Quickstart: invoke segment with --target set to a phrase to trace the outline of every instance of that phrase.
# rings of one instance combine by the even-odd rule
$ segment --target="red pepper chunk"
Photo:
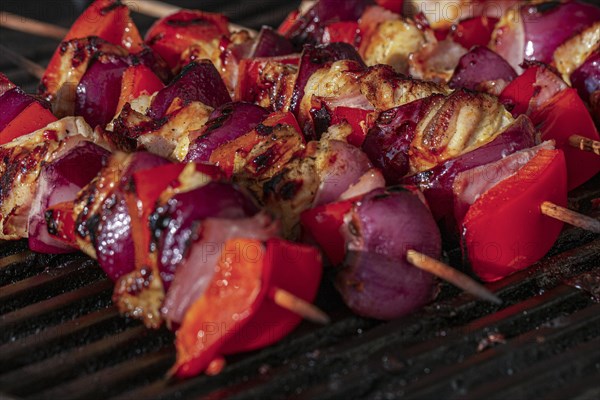
[[[529,103],[535,92],[535,85],[537,78],[538,67],[532,67],[527,69],[519,76],[506,86],[499,97],[500,101],[508,107],[514,117],[524,114],[528,111]]]
[[[277,33],[278,33],[284,36],[290,31],[290,29],[294,27],[296,22],[300,15],[300,12],[297,10],[293,10],[287,15],[285,19],[277,29]]]
[[[600,140],[600,136],[592,118],[585,105],[575,89],[569,88],[562,90],[541,105],[531,101],[538,89],[537,84],[538,74],[543,67],[537,66],[532,66],[508,85],[500,95],[500,101],[509,106],[515,107],[511,111],[514,116],[522,114],[528,114],[535,126],[540,128],[542,140],[555,140],[557,148],[564,150],[566,159],[568,178],[568,190],[572,190],[588,180],[600,171],[600,160],[597,155],[582,151],[569,145],[568,141],[570,136],[577,135],[594,140]]]
[[[291,126],[297,133],[298,142],[292,140],[286,141],[281,141],[273,144],[271,154],[271,163],[275,163],[281,160],[282,157],[290,157],[294,154],[297,144],[303,140],[303,136],[300,134],[301,130],[293,114],[289,112],[276,112],[270,114],[257,128],[231,141],[224,144],[213,151],[210,157],[210,163],[216,165],[224,171],[227,177],[231,177],[234,173],[236,157],[237,154],[244,155],[248,154],[254,147],[268,140],[269,135],[265,133],[270,128],[278,126]]]
[[[157,21],[150,29],[146,35],[146,43],[167,62],[170,68],[174,70],[178,69],[182,53],[194,43],[203,42],[209,42],[215,39],[219,39],[223,35],[229,35],[228,20],[225,16],[219,14],[207,13],[194,10],[181,10]]]
[[[352,21],[342,21],[328,24],[325,28],[322,40],[322,43],[325,44],[341,42],[347,43],[356,47],[356,43],[359,30],[358,22]]]
[[[10,122],[0,132],[0,145],[6,144],[16,138],[33,132],[44,127],[52,122],[57,120],[50,110],[44,107],[37,101],[33,101]]]
[[[187,310],[182,324],[176,335],[177,361],[172,370],[179,377],[193,376],[207,369],[213,360],[219,359],[221,355],[260,348],[281,339],[299,324],[301,318],[279,307],[269,298],[277,288],[283,289],[307,301],[312,301],[315,297],[321,276],[321,261],[316,250],[308,246],[294,244],[274,237],[265,243],[256,240],[233,239],[226,242],[214,276],[204,294]]]
[[[266,241],[266,250],[263,283],[268,291],[267,296],[272,297],[276,289],[282,289],[310,303],[315,299],[322,275],[322,262],[318,250],[311,246],[303,245],[290,242],[277,238]],[[231,354],[258,349],[269,345],[278,341],[289,334],[303,320],[300,316],[275,304],[271,299],[265,299],[247,324],[239,330],[227,342],[222,349],[222,354]]]
[[[78,244],[76,236],[76,224],[74,210],[74,203],[69,201],[53,205],[46,213],[46,218],[48,226],[48,231],[53,238],[57,239],[74,248],[78,248]]]
[[[594,153],[583,151],[568,144],[569,137],[573,135],[579,135],[596,141],[600,140],[600,136],[588,111],[575,89],[570,88],[564,90],[543,106],[539,112],[532,116],[532,121],[539,127],[543,140],[555,140],[557,148],[561,148],[565,154],[567,170],[568,191],[576,188],[600,172],[600,158]]]
[[[261,92],[266,89],[257,86],[261,80],[261,76],[265,67],[269,62],[273,62],[286,65],[293,65],[298,66],[300,59],[298,55],[290,55],[288,56],[269,57],[259,58],[246,58],[241,60],[238,67],[239,73],[238,84],[235,89],[235,100],[239,101],[258,102]]]
[[[122,46],[131,52],[137,52],[142,50],[143,41],[139,33],[130,16],[130,12],[128,7],[117,0],[95,0],[77,19],[72,25],[63,41],[68,41],[74,39],[79,39],[91,36],[97,36],[104,40],[113,44]]]
[[[186,312],[181,326],[176,335],[177,360],[172,370],[180,378],[195,376],[204,371],[214,359],[220,356],[220,351],[225,342],[235,334],[235,330],[240,328],[247,323],[258,308],[266,293],[263,287],[264,271],[263,261],[265,249],[259,240],[233,239],[225,243],[223,253],[218,263],[214,277],[204,293]]]
[[[388,10],[398,14],[401,14],[403,10],[403,6],[404,0],[376,0],[376,3],[380,6],[387,9]]]
[[[462,239],[463,253],[470,262],[472,270],[484,281],[495,281],[530,266],[544,256],[554,243],[564,224],[541,213],[540,206],[546,200],[561,206],[567,206],[567,189],[565,159],[562,150],[541,150],[529,162],[510,177],[502,181],[482,195],[469,209],[462,223],[463,235]]]
[[[341,106],[335,108],[332,113],[331,125],[334,125],[344,121],[348,122],[352,128],[352,133],[347,138],[348,143],[361,148],[366,136],[366,130],[367,118],[372,111],[361,109]],[[364,128],[360,123],[365,124]]]
[[[490,41],[492,33],[498,20],[497,18],[489,17],[484,15],[463,20],[458,23],[455,28],[452,35],[452,39],[463,46],[464,48],[469,49],[476,45],[483,46],[487,46]]]
[[[172,163],[149,169],[137,171],[133,175],[133,181],[135,189],[135,193],[133,193],[131,205],[133,209],[129,209],[132,220],[132,226],[138,226],[137,234],[133,236],[135,243],[136,252],[139,248],[140,254],[138,263],[142,263],[146,262],[147,250],[150,246],[151,234],[148,224],[149,217],[155,209],[155,206],[161,194],[170,186],[175,186],[179,184],[178,180],[180,176],[187,164],[181,163]],[[224,176],[218,167],[211,165],[199,164],[195,164],[195,171],[205,174],[209,180],[223,179]]]
[[[133,54],[143,49],[143,40],[131,18],[129,8],[117,0],[96,0],[81,14],[73,24],[63,40],[65,42],[75,39],[81,39],[94,36],[102,39],[112,44],[121,46]],[[61,74],[62,58],[62,45],[59,45],[52,57],[42,79],[43,86],[52,92],[58,89],[56,82]]]
[[[116,111],[117,116],[125,104],[135,99],[144,94],[149,95],[164,88],[164,84],[162,82],[154,73],[151,69],[143,65],[135,65],[127,68],[124,72],[122,79],[120,96]]]
[[[301,222],[303,227],[315,240],[323,250],[325,254],[333,265],[337,265],[342,263],[345,257],[346,249],[345,239],[340,231],[343,224],[344,216],[349,213],[357,199],[349,199],[343,201],[326,204],[304,211],[301,215]]]

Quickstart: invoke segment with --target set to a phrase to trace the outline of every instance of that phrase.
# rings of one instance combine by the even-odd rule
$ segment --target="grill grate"
[[[174,359],[173,334],[165,330],[148,331],[136,321],[121,317],[110,301],[112,286],[94,262],[80,254],[51,256],[29,253],[26,241],[0,243],[0,398],[33,399],[60,398],[78,399],[199,398],[257,398],[290,397],[313,399],[344,398],[527,398],[531,397],[595,399],[600,396],[600,309],[598,302],[600,286],[600,236],[572,228],[566,229],[547,257],[532,268],[488,286],[505,300],[501,307],[478,301],[444,284],[437,302],[416,314],[400,320],[383,323],[354,316],[343,306],[329,283],[325,283],[316,302],[334,318],[331,325],[318,328],[306,322],[282,342],[256,352],[229,357],[224,373],[214,377],[201,376],[185,381],[172,381],[164,377]],[[222,7],[237,23],[257,28],[263,23],[274,24],[296,4],[267,1],[272,20],[265,19],[265,3],[206,1],[200,7],[214,11]],[[570,207],[585,213],[599,215],[589,207],[591,199],[600,197],[600,176],[570,195]],[[56,43],[38,41],[22,48],[21,53],[41,63],[48,59]],[[0,69],[30,90],[36,85],[2,58]],[[1,30],[2,42],[12,46],[27,43],[30,39]],[[4,1],[3,9],[24,14],[22,1]],[[144,30],[152,21],[136,15],[136,21]],[[181,6],[196,7],[192,0],[179,2]],[[449,254],[455,265],[459,255]],[[64,22],[58,14],[50,19]]]
[[[600,272],[597,257],[600,252],[600,241],[577,229],[568,229],[561,237],[559,245],[579,244],[540,262],[533,268],[491,285],[506,303],[500,307],[481,302],[447,287],[441,291],[446,300],[436,302],[417,314],[397,321],[382,323],[349,315],[326,287],[319,300],[320,305],[334,315],[335,323],[319,329],[307,324],[277,345],[253,353],[231,357],[224,373],[215,377],[202,376],[181,382],[167,380],[164,375],[175,358],[171,333],[164,330],[148,331],[136,322],[119,316],[110,302],[110,284],[94,264],[80,255],[62,256],[56,266],[42,269],[32,255],[20,264],[25,278],[4,276],[14,265],[0,268],[0,277],[11,282],[1,288],[0,345],[0,386],[5,393],[20,398],[171,398],[207,396],[211,398],[262,398],[275,395],[309,398],[362,397],[386,398],[390,394],[411,398],[456,397],[479,398],[525,397],[535,393],[553,397],[554,389],[575,385],[572,395],[592,393],[598,382],[590,376],[600,376],[600,306],[591,294],[566,282],[598,282]],[[22,252],[22,244],[2,244],[1,256]],[[31,269],[41,271],[33,276],[28,276]]]

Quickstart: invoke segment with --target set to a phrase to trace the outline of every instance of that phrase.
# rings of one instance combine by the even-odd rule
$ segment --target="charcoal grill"
[[[218,377],[201,376],[184,381],[173,381],[164,376],[174,359],[173,334],[165,330],[149,331],[137,322],[120,316],[110,301],[112,285],[93,261],[80,254],[52,256],[30,253],[25,241],[0,243],[0,398],[55,399],[227,398],[244,399],[289,397],[310,399],[349,398],[490,398],[599,399],[600,393],[600,236],[567,227],[548,256],[531,268],[488,286],[505,301],[500,307],[482,302],[443,284],[437,301],[418,313],[399,320],[385,323],[354,316],[343,306],[327,280],[323,285],[316,303],[333,317],[333,324],[322,328],[304,322],[294,333],[277,344],[259,351],[228,357],[228,365]],[[263,0],[259,2],[232,2],[228,7],[236,22],[256,28],[261,22],[274,24],[295,5]],[[0,29],[2,43],[21,43],[20,53],[42,63],[48,59],[56,43],[36,40],[31,47],[24,36]],[[591,209],[591,199],[600,197],[600,175],[570,194],[570,207],[597,217],[599,212]],[[0,68],[13,79],[31,89],[35,83],[13,67],[3,55]],[[2,8],[25,15],[28,11],[22,3],[6,1]],[[221,1],[204,1],[202,7],[209,10],[224,6]],[[456,250],[447,254],[455,266],[459,258]],[[270,16],[264,13],[266,3],[273,5]],[[29,16],[40,18],[39,10],[29,10]],[[136,22],[147,27],[151,21],[142,18]],[[193,6],[192,0],[179,5]]]

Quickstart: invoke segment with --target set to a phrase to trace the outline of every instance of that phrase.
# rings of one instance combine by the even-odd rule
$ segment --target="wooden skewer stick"
[[[1,44],[0,45],[0,52],[5,54],[9,57],[6,57],[8,60],[17,66],[24,68],[27,72],[38,79],[40,79],[44,76],[45,69],[36,63],[22,56],[16,52],[12,50]]]
[[[579,135],[570,136],[568,141],[569,145],[575,148],[585,151],[592,152],[600,156],[600,141],[593,140]]]
[[[0,11],[0,27],[7,28],[21,32],[29,33],[38,36],[54,38],[61,40],[64,38],[68,30],[62,27],[40,21],[35,20],[10,13],[2,11]]]
[[[580,228],[596,233],[600,233],[600,220],[578,213],[567,208],[562,207],[550,202],[546,201],[541,204],[540,207],[542,214]]]
[[[271,298],[277,305],[290,311],[312,322],[324,325],[328,324],[330,320],[329,316],[324,312],[314,305],[292,294],[285,290],[276,287],[271,293]]]
[[[23,252],[0,258],[0,269],[4,268],[12,264],[22,262],[26,260],[28,255],[30,254],[30,253],[26,251],[24,252]]]
[[[174,13],[180,10],[179,7],[159,1],[153,0],[128,0],[124,2],[132,11],[156,18],[161,18]],[[251,35],[255,35],[258,33],[251,29],[236,24],[230,23],[229,26],[232,31],[247,30]]]
[[[463,273],[433,258],[414,250],[407,250],[406,257],[409,263],[416,267],[426,271],[452,284],[477,297],[491,302],[497,304],[501,304],[502,300],[482,285]]]

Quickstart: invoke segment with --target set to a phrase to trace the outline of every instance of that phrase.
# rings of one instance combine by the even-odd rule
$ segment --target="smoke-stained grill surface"
[[[316,303],[332,315],[334,323],[324,328],[305,323],[282,342],[259,351],[230,357],[223,373],[215,377],[201,376],[184,381],[171,381],[164,375],[174,361],[173,334],[165,330],[148,331],[137,322],[119,316],[111,301],[112,285],[95,263],[81,254],[51,256],[29,252],[26,241],[0,243],[0,398],[67,398],[78,399],[105,398],[249,398],[295,397],[302,398],[499,398],[598,398],[600,387],[600,237],[571,227],[565,230],[549,255],[534,267],[488,286],[505,301],[501,307],[481,302],[445,284],[436,302],[415,315],[385,324],[351,315],[326,279]],[[265,20],[265,2],[229,2],[229,12],[235,22],[254,27],[263,22],[273,24],[297,4],[272,1],[272,20]],[[590,200],[600,197],[600,176],[570,195],[570,207],[599,217],[599,210],[590,210]],[[52,54],[55,44],[42,40],[28,48],[31,38],[1,30],[2,43],[18,36],[25,55],[42,63]],[[3,54],[0,69],[32,91],[36,83],[9,65]],[[223,2],[205,1],[202,6],[207,9],[225,7]],[[2,8],[18,12],[18,2],[8,1]],[[152,22],[139,17],[142,28]],[[455,266],[459,254],[449,254]],[[43,19],[38,10],[29,16]]]

